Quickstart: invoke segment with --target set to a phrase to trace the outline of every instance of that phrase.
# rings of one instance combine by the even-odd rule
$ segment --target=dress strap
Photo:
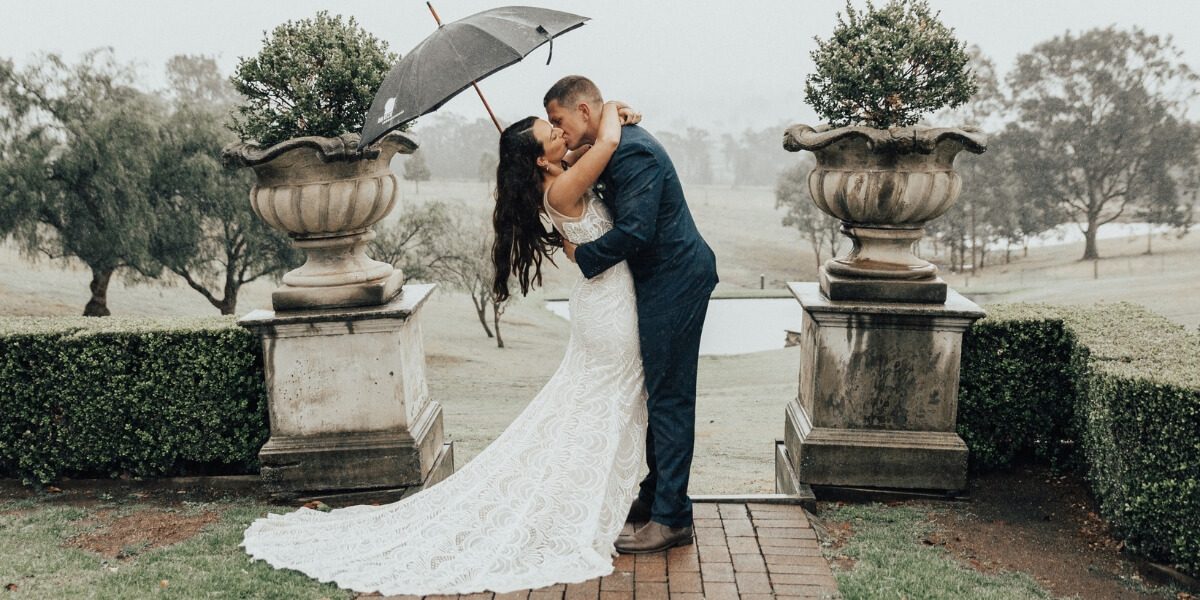
[[[570,217],[565,215],[553,208],[548,199],[549,187],[547,187],[543,195],[543,205],[546,212],[555,228],[562,232],[564,223],[572,223],[581,221],[587,213],[587,208],[585,205],[584,213],[577,217]]]

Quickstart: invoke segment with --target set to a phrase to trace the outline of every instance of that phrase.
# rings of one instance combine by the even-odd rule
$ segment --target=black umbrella
[[[583,25],[587,17],[541,8],[512,6],[487,10],[441,26],[394,65],[379,89],[367,114],[359,148],[364,148],[394,128],[436,109],[463,90],[491,74],[520,60],[542,44],[550,41],[552,55],[554,37]]]

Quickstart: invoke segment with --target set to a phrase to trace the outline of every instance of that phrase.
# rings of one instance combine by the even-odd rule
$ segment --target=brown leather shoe
[[[627,523],[645,523],[649,521],[651,517],[651,507],[640,500],[640,498],[635,498],[632,503],[625,521]]]
[[[619,536],[615,544],[616,550],[621,553],[630,554],[640,554],[660,552],[676,546],[689,545],[693,543],[693,529],[690,525],[677,528],[673,528],[650,520],[647,524],[630,535]]]

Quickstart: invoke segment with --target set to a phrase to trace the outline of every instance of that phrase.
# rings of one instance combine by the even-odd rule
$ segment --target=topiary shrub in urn
[[[303,266],[285,274],[272,298],[275,311],[375,305],[385,303],[400,293],[404,275],[390,264],[370,259],[364,249],[375,234],[370,228],[389,213],[397,200],[397,181],[388,164],[396,153],[412,153],[418,145],[403,133],[394,132],[360,152],[356,150],[363,121],[378,86],[397,57],[387,50],[387,44],[361,29],[352,17],[345,21],[322,10],[312,19],[289,21],[265,35],[262,50],[254,57],[241,59],[231,82],[246,100],[237,110],[230,127],[243,141],[224,148],[226,164],[253,168],[258,180],[250,195],[253,211],[269,225],[287,233],[308,258]]]
[[[857,11],[848,3],[832,34],[811,53],[816,70],[806,78],[806,100],[827,123],[819,126],[794,125],[785,132],[784,147],[790,151],[813,151],[818,161],[807,182],[817,208],[842,221],[841,232],[852,240],[853,248],[846,256],[832,258],[822,266],[820,276],[821,291],[832,300],[862,300],[943,303],[948,292],[934,265],[916,256],[911,249],[923,236],[925,223],[945,213],[957,199],[962,184],[952,165],[960,151],[983,153],[987,138],[974,129],[924,127],[916,124],[923,114],[964,104],[977,90],[965,47],[922,0],[893,0],[878,8],[869,2],[865,11]]]

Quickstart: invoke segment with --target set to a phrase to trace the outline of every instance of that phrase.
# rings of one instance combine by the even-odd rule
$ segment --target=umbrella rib
[[[467,70],[466,65],[463,61],[463,54],[458,50],[453,37],[447,36],[446,42],[454,52],[455,57],[458,61],[461,68],[465,71]],[[472,24],[464,24],[460,23],[459,25],[465,27],[470,27],[500,42],[500,40],[486,31]],[[524,56],[519,51],[508,44],[501,41],[504,46],[512,50],[518,60]],[[485,78],[486,75],[480,76]],[[511,62],[506,64],[512,64]]]
[[[567,32],[582,26],[589,18],[550,10],[527,7],[504,7],[497,9],[490,9],[442,26],[409,52],[407,66],[397,64],[384,82],[394,81],[391,102],[404,94],[403,109],[387,120],[386,126],[382,116],[377,120],[384,133],[412,119],[437,109],[467,88],[500,70],[523,59],[542,45]],[[369,114],[375,114],[383,106],[381,94],[386,94],[381,86]],[[447,84],[456,85],[466,79],[466,84],[444,96]],[[465,54],[460,49],[460,42],[466,44],[471,53]],[[546,31],[546,18],[557,31]],[[363,131],[375,128],[375,124],[368,124]],[[359,147],[369,143],[364,136]],[[372,141],[380,136],[373,133]],[[480,23],[472,22],[477,17]],[[401,117],[409,109],[409,114]]]

